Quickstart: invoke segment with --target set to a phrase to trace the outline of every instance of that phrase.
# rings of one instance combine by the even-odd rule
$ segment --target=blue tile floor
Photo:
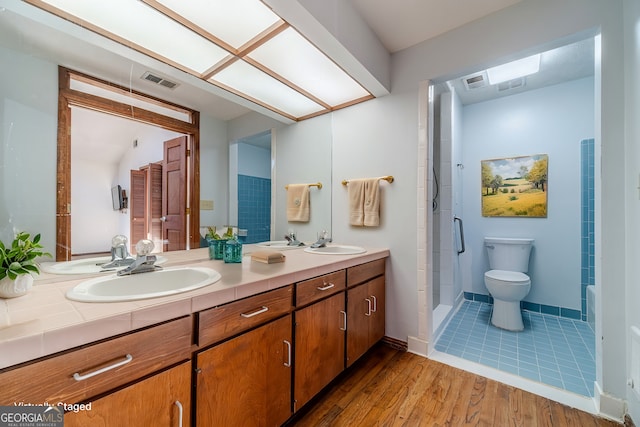
[[[527,311],[523,311],[524,332],[511,332],[494,327],[489,323],[493,305],[465,300],[437,340],[435,347],[438,351],[488,366],[585,396],[593,397],[593,386],[595,379],[595,343],[594,332],[587,322]]]

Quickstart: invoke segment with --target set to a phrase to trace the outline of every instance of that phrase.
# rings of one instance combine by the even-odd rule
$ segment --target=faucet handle
[[[154,243],[150,240],[146,239],[142,239],[136,243],[136,252],[138,256],[143,256],[147,255],[151,253],[155,247]]]
[[[114,248],[124,246],[126,247],[128,240],[126,236],[122,235],[115,235],[112,239],[111,244],[113,249]]]

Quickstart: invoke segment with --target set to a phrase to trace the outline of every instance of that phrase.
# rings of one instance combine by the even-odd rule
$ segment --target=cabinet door
[[[196,387],[196,425],[201,426],[279,426],[291,416],[291,364],[292,358],[291,337],[292,333],[291,314],[197,354]]]
[[[97,427],[126,426],[190,426],[191,368],[191,362],[186,362],[173,368],[155,375],[147,379],[91,402],[91,410],[81,410],[77,412],[67,412],[64,417],[64,427],[80,427],[93,426]]]
[[[342,292],[313,304],[295,312],[295,357],[294,394],[294,410],[298,410],[333,379],[344,370],[346,313],[345,312],[345,294]]]
[[[347,329],[347,358],[346,363],[348,367],[368,350],[370,342],[370,317],[372,316],[373,302],[370,297],[368,284],[366,283],[349,289],[347,296],[347,312],[348,316]]]
[[[382,339],[385,335],[385,276],[381,276],[372,280],[368,283],[369,297],[372,301],[372,314],[370,319],[369,342],[369,348]]]
[[[349,289],[347,299],[347,311],[348,315],[347,332],[347,358],[346,363],[349,367],[372,346],[378,341],[384,337],[385,331],[385,276],[379,276],[363,284]]]

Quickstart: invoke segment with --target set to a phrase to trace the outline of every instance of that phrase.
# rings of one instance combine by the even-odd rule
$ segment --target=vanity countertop
[[[250,261],[250,252],[261,249],[251,245],[245,245],[243,260],[241,264],[227,264],[219,260],[209,260],[207,248],[163,253],[168,258],[165,267],[186,265],[212,268],[220,273],[222,277],[218,282],[190,292],[164,297],[127,302],[89,303],[68,300],[65,296],[66,291],[91,276],[74,276],[43,273],[37,276],[32,291],[26,295],[12,299],[0,299],[0,369],[35,359],[92,342],[145,327],[317,276],[389,256],[389,250],[384,248],[367,248],[366,253],[353,255],[318,255],[306,253],[303,249],[285,250],[286,261],[282,263],[266,264]]]

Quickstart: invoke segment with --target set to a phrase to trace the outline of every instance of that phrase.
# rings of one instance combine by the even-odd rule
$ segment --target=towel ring
[[[394,181],[394,177],[392,176],[384,176],[379,178],[380,180],[384,180],[390,183],[393,183]],[[343,186],[347,186],[349,182],[349,180],[343,180],[342,183]]]

